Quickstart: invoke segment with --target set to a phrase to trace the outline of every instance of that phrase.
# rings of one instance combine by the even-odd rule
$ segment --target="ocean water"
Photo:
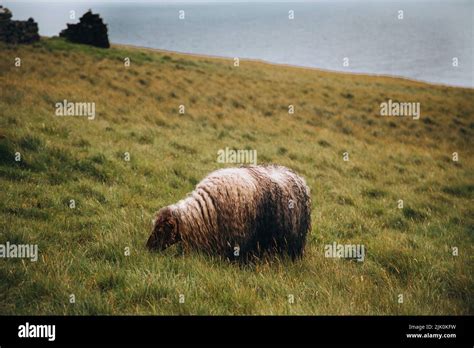
[[[323,0],[318,2],[276,3],[269,2],[251,3],[181,3],[77,2],[72,1],[54,2],[3,2],[4,6],[9,7],[13,12],[14,19],[26,19],[31,16],[38,22],[41,35],[50,36],[56,35],[69,23],[74,23],[89,8],[101,15],[108,26],[111,42],[205,55],[259,59],[271,62],[340,71],[400,76],[429,82],[474,88],[474,41],[473,37],[474,0],[406,0],[384,1],[369,0],[336,1]],[[76,20],[70,20],[70,10],[76,11]],[[179,19],[179,10],[184,10],[185,20]],[[294,19],[289,19],[289,10],[294,11]],[[457,57],[458,67],[453,66],[453,57]],[[403,19],[399,19],[399,10],[403,10]]]

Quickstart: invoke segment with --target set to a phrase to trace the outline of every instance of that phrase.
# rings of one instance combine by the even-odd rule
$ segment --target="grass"
[[[391,78],[324,72],[242,60],[236,69],[232,60],[193,56],[118,46],[106,50],[71,44],[55,37],[30,46],[0,46],[0,242],[39,244],[39,260],[0,259],[0,314],[470,314],[474,314],[473,249],[473,185],[474,91]],[[268,259],[251,265],[241,266],[197,253],[183,255],[175,247],[162,254],[149,253],[145,247],[154,212],[183,198],[207,173],[224,165],[217,163],[217,150],[227,148],[258,150],[258,162],[272,162],[288,166],[305,177],[313,193],[312,229],[303,261]],[[379,117],[379,104],[388,100],[421,102],[421,119]],[[96,120],[83,117],[54,117],[54,103],[64,100],[96,103]],[[324,258],[324,245],[334,243],[366,245],[365,262]],[[14,67],[14,57],[22,58],[22,68]],[[125,69],[123,59],[129,56],[133,65]],[[294,105],[295,114],[287,114],[289,104]],[[181,104],[187,108],[184,116],[178,113]],[[21,162],[14,161],[16,151],[21,154]],[[343,152],[349,152],[349,161],[343,161]],[[458,153],[459,161],[452,161],[453,151]],[[458,247],[459,255],[454,257],[452,247]],[[294,295],[295,303],[289,303],[288,295]],[[398,303],[398,294],[403,294],[404,302]],[[73,293],[76,303],[68,302]],[[403,209],[397,207],[401,198]]]

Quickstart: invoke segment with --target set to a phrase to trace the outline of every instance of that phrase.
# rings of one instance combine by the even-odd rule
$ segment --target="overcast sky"
[[[75,0],[5,0],[4,3],[19,2],[64,2],[62,3],[71,2],[95,3],[100,2],[158,2],[167,3],[186,2],[190,3],[199,2],[306,2],[329,1],[339,1],[337,0],[300,0],[296,1],[286,0],[135,0]]]
[[[189,3],[222,2],[285,2],[289,3],[294,2],[314,2],[329,1],[334,2],[341,1],[345,2],[350,1],[361,1],[359,0],[299,0],[295,1],[289,0],[135,0],[137,1],[131,0],[5,0],[2,2],[6,4],[14,2],[16,3],[21,2],[57,2],[61,3],[74,2],[88,3],[107,2],[113,2],[117,3],[124,2],[145,2],[168,3],[173,3],[180,2]],[[371,0],[374,1],[394,1],[392,0]],[[413,1],[411,0],[400,0],[403,1]],[[419,1],[425,1],[423,0],[416,0]],[[431,0],[425,0],[428,1],[433,1]]]

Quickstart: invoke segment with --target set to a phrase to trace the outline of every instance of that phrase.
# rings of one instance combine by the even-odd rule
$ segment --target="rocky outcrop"
[[[67,29],[62,30],[59,36],[63,37],[72,42],[86,44],[103,48],[109,48],[110,46],[108,38],[107,27],[98,14],[93,14],[90,9],[80,18],[80,22],[76,24],[67,24]]]
[[[0,7],[0,41],[13,44],[30,43],[37,41],[41,38],[38,33],[38,26],[36,22],[31,18],[26,21],[11,20],[12,14],[10,10],[1,6]]]

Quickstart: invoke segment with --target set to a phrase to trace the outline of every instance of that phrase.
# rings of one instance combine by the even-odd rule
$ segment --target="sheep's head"
[[[175,216],[174,217],[171,210],[169,207],[165,207],[158,212],[155,219],[154,223],[153,230],[147,242],[147,247],[151,250],[155,250],[162,251],[172,245],[180,241],[178,230],[177,220]]]

